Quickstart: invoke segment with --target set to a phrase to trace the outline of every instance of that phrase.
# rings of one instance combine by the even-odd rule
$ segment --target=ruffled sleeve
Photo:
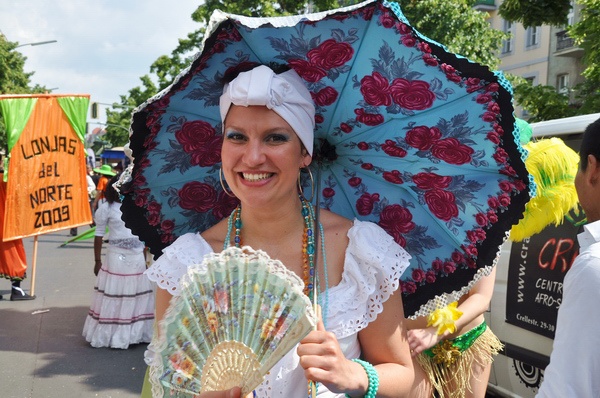
[[[341,282],[336,286],[330,289],[328,303],[322,303],[327,299],[327,295],[321,294],[321,305],[328,304],[328,324],[332,326],[329,330],[335,333],[339,339],[358,332],[363,329],[383,311],[383,303],[398,289],[400,277],[409,265],[410,255],[400,246],[384,230],[374,223],[355,220],[354,224],[348,233],[349,243],[346,251],[344,269]]]
[[[181,236],[170,245],[163,250],[163,254],[144,272],[151,281],[156,282],[159,287],[168,291],[174,296],[179,295],[180,289],[180,279],[186,273],[187,269],[190,265],[201,263],[205,255],[212,252],[210,245],[197,233],[189,233]]]
[[[108,223],[109,209],[109,203],[105,202],[99,205],[94,215],[94,221],[96,225],[95,236],[103,237],[105,235],[106,227]]]

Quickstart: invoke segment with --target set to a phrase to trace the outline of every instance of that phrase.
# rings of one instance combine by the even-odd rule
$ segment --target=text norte
[[[31,140],[28,146],[21,144],[20,147],[25,160],[44,153],[55,152],[64,152],[73,155],[77,148],[78,141],[74,139],[61,136],[54,136],[50,137],[41,137]]]

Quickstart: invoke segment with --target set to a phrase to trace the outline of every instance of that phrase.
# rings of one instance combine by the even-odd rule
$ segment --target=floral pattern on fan
[[[172,299],[164,320],[161,324],[161,336],[166,336],[158,343],[159,361],[151,365],[151,381],[155,388],[162,388],[165,397],[173,391],[189,394],[196,394],[206,391],[226,390],[236,386],[241,386],[243,395],[248,393],[261,383],[265,374],[293,347],[315,327],[316,317],[309,299],[303,292],[303,281],[278,261],[270,259],[266,253],[246,247],[242,248],[231,247],[222,252],[208,255],[201,264],[190,267],[181,280],[181,294]]]

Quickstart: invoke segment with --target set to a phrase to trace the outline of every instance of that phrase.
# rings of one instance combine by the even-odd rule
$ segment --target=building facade
[[[535,27],[524,28],[523,24],[504,20],[500,15],[498,9],[503,0],[484,0],[476,2],[475,8],[488,13],[491,26],[495,29],[509,33],[511,38],[504,41],[499,57],[501,61],[499,69],[508,74],[520,76],[531,81],[533,85],[546,85],[555,87],[560,92],[573,98],[572,87],[584,81],[582,73],[585,68],[582,62],[583,50],[575,45],[574,41],[567,35],[567,26],[557,27],[546,25]],[[578,20],[580,6],[572,3],[572,7],[569,13],[569,26]],[[527,119],[528,115],[517,103],[516,110],[517,116]]]

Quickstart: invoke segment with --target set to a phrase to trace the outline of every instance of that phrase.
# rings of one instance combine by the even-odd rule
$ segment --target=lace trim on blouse
[[[206,254],[212,253],[212,249],[208,243],[197,233],[188,233],[181,236],[174,242],[163,250],[163,255],[157,259],[145,273],[151,281],[156,282],[159,287],[168,291],[174,296],[180,295],[180,279],[186,272],[189,265],[201,263]]]
[[[410,257],[385,231],[375,224],[356,220],[348,232],[349,243],[345,253],[344,269],[340,283],[336,286],[329,288],[327,320],[328,330],[334,333],[340,342],[344,354],[350,357],[360,355],[356,334],[374,320],[383,309],[383,304],[399,286],[399,278],[407,267]],[[146,271],[147,276],[160,287],[167,290],[173,295],[178,295],[180,279],[187,269],[188,265],[200,263],[206,254],[213,253],[209,244],[198,234],[191,233],[182,236],[163,251],[163,255]],[[306,387],[302,369],[298,367],[297,353],[292,349],[271,371],[266,377],[264,382],[255,390],[258,397],[275,396],[281,397],[300,396],[297,392]],[[148,365],[160,364],[160,357],[155,354],[165,342],[157,341],[156,335],[145,354],[145,360]],[[152,389],[159,397],[163,395],[163,387],[153,382]],[[344,396],[329,392],[322,386],[319,390],[319,396]],[[151,371],[151,380],[157,380],[159,366],[152,366]],[[322,306],[325,295],[323,292],[320,296]]]
[[[329,289],[328,328],[340,338],[350,335],[364,328],[382,312],[384,302],[398,289],[400,276],[408,266],[410,255],[402,248],[382,229],[374,223],[356,220],[348,232],[349,243],[346,251],[341,283]],[[163,250],[163,254],[146,272],[148,278],[173,295],[179,295],[179,281],[189,265],[201,263],[205,255],[212,252],[210,245],[197,233],[189,233],[180,237],[172,244]],[[323,292],[320,297],[323,301],[325,297]]]
[[[332,332],[339,338],[346,337],[363,329],[383,311],[383,304],[399,288],[399,278],[409,265],[410,255],[401,247],[382,229],[374,223],[368,222],[355,221],[353,227],[348,231],[349,243],[347,248],[341,283],[329,289],[328,330]],[[321,294],[321,300],[325,295]]]

